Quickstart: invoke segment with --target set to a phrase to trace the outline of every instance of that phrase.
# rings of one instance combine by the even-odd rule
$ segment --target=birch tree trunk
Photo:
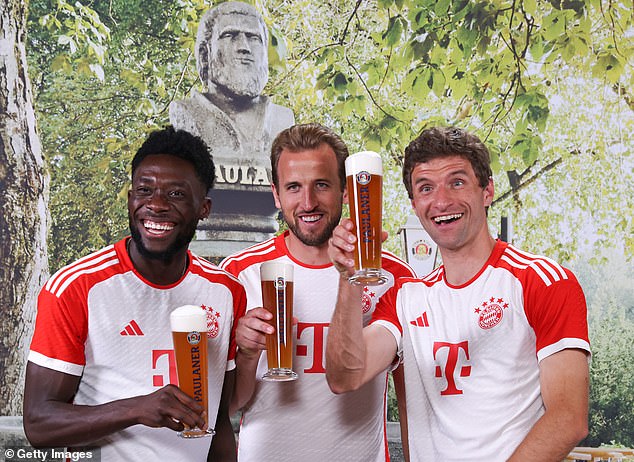
[[[30,84],[27,74],[25,42],[28,0],[1,0],[0,5],[0,320],[0,415],[21,415],[25,358],[31,336],[38,292],[48,274],[46,244],[48,220],[47,200],[48,196],[48,179],[44,171],[41,145],[37,131]]]

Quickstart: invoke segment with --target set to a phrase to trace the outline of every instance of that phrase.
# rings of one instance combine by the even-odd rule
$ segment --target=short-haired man
[[[132,160],[132,184],[127,198],[131,236],[64,267],[52,276],[40,292],[35,330],[28,357],[24,401],[24,427],[29,440],[35,447],[99,447],[102,461],[206,460],[210,440],[187,441],[176,435],[186,426],[204,428],[205,412],[196,401],[178,389],[169,318],[171,311],[181,305],[198,305],[206,310],[209,324],[217,328],[209,331],[209,371],[208,422],[217,431],[210,444],[213,460],[236,460],[236,446],[227,411],[234,381],[235,353],[235,322],[244,313],[246,301],[244,288],[235,278],[187,250],[198,221],[208,216],[211,206],[207,193],[213,184],[214,165],[203,141],[189,133],[169,128],[151,133]]]
[[[327,377],[332,390],[338,393],[359,389],[401,355],[404,368],[410,456],[412,461],[561,461],[587,433],[589,347],[584,293],[572,273],[550,259],[525,252],[492,237],[487,227],[487,210],[495,195],[488,150],[477,137],[457,128],[434,128],[423,131],[406,149],[402,177],[418,219],[440,249],[443,265],[422,279],[402,279],[381,298],[370,325],[364,328],[357,312],[362,294],[346,280],[353,268],[351,223],[345,220],[335,229],[328,253],[341,274],[337,306],[331,324],[327,348]]]
[[[240,462],[292,461],[297,460],[320,462],[334,460],[389,461],[386,433],[385,404],[389,364],[371,381],[356,392],[340,396],[333,394],[326,383],[324,357],[329,322],[335,305],[338,273],[330,262],[327,251],[329,239],[341,216],[343,203],[347,203],[344,162],[348,154],[347,146],[333,131],[319,124],[295,125],[281,132],[273,143],[271,154],[274,199],[289,229],[280,235],[228,258],[221,263],[222,267],[239,278],[247,292],[247,315],[239,322],[236,337],[239,348],[237,356],[237,384],[232,407],[243,411],[238,448]],[[294,264],[294,315],[298,321],[294,331],[293,369],[300,376],[295,382],[262,382],[261,377],[267,369],[266,355],[260,355],[265,348],[265,333],[272,333],[273,329],[267,322],[272,316],[262,307],[259,267],[264,261],[280,261]],[[378,299],[400,277],[413,276],[412,270],[392,254],[383,251],[382,262],[389,282],[382,286],[363,288],[363,306],[358,307],[360,317],[369,320]]]

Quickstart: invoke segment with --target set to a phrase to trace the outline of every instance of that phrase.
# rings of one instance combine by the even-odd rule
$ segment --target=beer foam
[[[293,282],[293,266],[292,264],[276,261],[270,261],[264,262],[260,265],[260,272],[261,280],[270,281],[274,281],[279,277],[283,277],[287,281]]]
[[[346,158],[345,163],[346,176],[352,175],[364,171],[374,175],[378,175],[382,176],[383,173],[381,156],[377,153],[372,151],[362,151],[351,155]]]
[[[194,331],[201,332],[207,332],[207,316],[205,310],[198,306],[190,305],[186,305],[176,308],[170,315],[170,320],[171,330],[174,332],[190,332]]]

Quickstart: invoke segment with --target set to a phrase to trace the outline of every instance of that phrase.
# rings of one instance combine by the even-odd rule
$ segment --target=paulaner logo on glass
[[[8,448],[4,450],[5,461],[36,460],[46,461],[59,460],[70,460],[75,462],[87,459],[93,459],[93,452],[89,451],[70,451],[63,449],[48,449],[44,450],[20,447],[21,448]]]
[[[364,243],[372,242],[372,232],[370,222],[370,193],[368,184],[371,182],[371,174],[366,171],[362,171],[357,174],[357,182],[361,185],[359,206],[360,210],[360,221],[361,233]]]

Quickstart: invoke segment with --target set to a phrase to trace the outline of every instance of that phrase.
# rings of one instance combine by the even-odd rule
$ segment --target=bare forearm
[[[254,354],[248,355],[238,350],[236,358],[236,376],[235,385],[228,415],[232,415],[244,407],[250,400],[255,390],[257,366],[261,352]]]
[[[587,434],[587,421],[580,420],[574,421],[570,418],[549,416],[548,413],[538,420],[531,430],[509,459],[509,462],[524,462],[529,461],[550,462],[548,461],[558,462],[564,459],[569,453]]]
[[[218,416],[215,428],[216,433],[213,438],[208,456],[208,460],[216,462],[235,462],[237,459],[237,454],[235,437],[229,417],[225,414],[224,416]]]
[[[34,447],[58,447],[87,445],[104,437],[139,423],[138,417],[134,415],[134,407],[131,403],[131,399],[127,399],[96,406],[84,406],[50,401],[25,415],[24,420],[25,431],[30,442]]]
[[[361,300],[361,287],[349,284],[343,276],[339,283],[339,290],[336,308],[329,328],[326,352],[326,376],[331,389],[335,394],[357,389],[362,383],[365,370],[366,356],[366,350],[363,335]]]

